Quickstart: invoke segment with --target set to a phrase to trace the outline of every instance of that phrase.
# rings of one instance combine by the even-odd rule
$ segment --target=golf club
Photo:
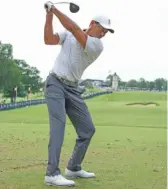
[[[53,3],[51,2],[53,5],[58,4],[69,4],[69,8],[70,12],[74,13],[78,12],[80,8],[79,7],[79,6],[74,3],[70,2],[57,2]],[[48,8],[46,4],[43,6],[46,8]]]

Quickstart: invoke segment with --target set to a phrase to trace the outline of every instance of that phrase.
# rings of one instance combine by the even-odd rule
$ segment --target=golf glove
[[[55,7],[54,6],[52,2],[49,1],[44,4],[44,8],[48,10],[48,11],[52,10],[50,9]]]

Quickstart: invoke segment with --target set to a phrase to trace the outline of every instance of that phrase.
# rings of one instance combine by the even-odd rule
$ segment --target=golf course
[[[86,101],[96,128],[96,132],[92,140],[83,163],[83,168],[88,171],[94,171],[97,177],[93,179],[74,179],[76,183],[75,188],[84,189],[166,189],[167,169],[166,161],[167,159],[166,149],[167,121],[167,92],[124,91],[118,91],[111,94],[103,95],[88,99]],[[48,113],[46,104],[22,108],[6,111],[0,111],[0,189],[41,189],[64,188],[69,187],[57,187],[44,185],[44,179],[47,163],[49,128]],[[70,121],[67,116],[65,135],[60,162],[60,167],[63,175],[68,161],[71,155],[75,143],[76,135],[75,131]]]

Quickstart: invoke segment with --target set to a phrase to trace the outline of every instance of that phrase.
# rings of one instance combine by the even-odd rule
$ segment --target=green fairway
[[[166,93],[136,92],[114,92],[116,93],[101,96],[86,100],[96,127],[96,132],[89,147],[88,151],[83,163],[83,169],[96,172],[96,178],[87,180],[85,179],[75,179],[76,183],[76,188],[85,189],[166,189],[166,133],[167,135],[166,118]],[[47,153],[49,129],[48,124],[48,115],[46,105],[40,105],[13,110],[0,112],[0,189],[48,189],[55,188],[44,185],[44,178],[47,160]],[[74,129],[67,117],[67,123],[64,144],[62,149],[60,167],[63,173],[74,146],[76,135]],[[157,104],[157,106],[136,106],[126,105],[133,103],[142,103],[146,104],[150,103]]]

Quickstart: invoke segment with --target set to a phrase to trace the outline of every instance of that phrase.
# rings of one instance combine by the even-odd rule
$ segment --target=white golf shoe
[[[45,176],[45,181],[43,182],[47,185],[64,186],[74,186],[75,184],[75,182],[71,180],[68,180],[61,175],[57,175],[55,176]]]
[[[75,171],[71,171],[67,169],[65,169],[65,175],[66,177],[70,177],[77,178],[75,177],[86,178],[91,178],[95,177],[95,174],[90,172],[89,172],[82,170],[73,172]]]

